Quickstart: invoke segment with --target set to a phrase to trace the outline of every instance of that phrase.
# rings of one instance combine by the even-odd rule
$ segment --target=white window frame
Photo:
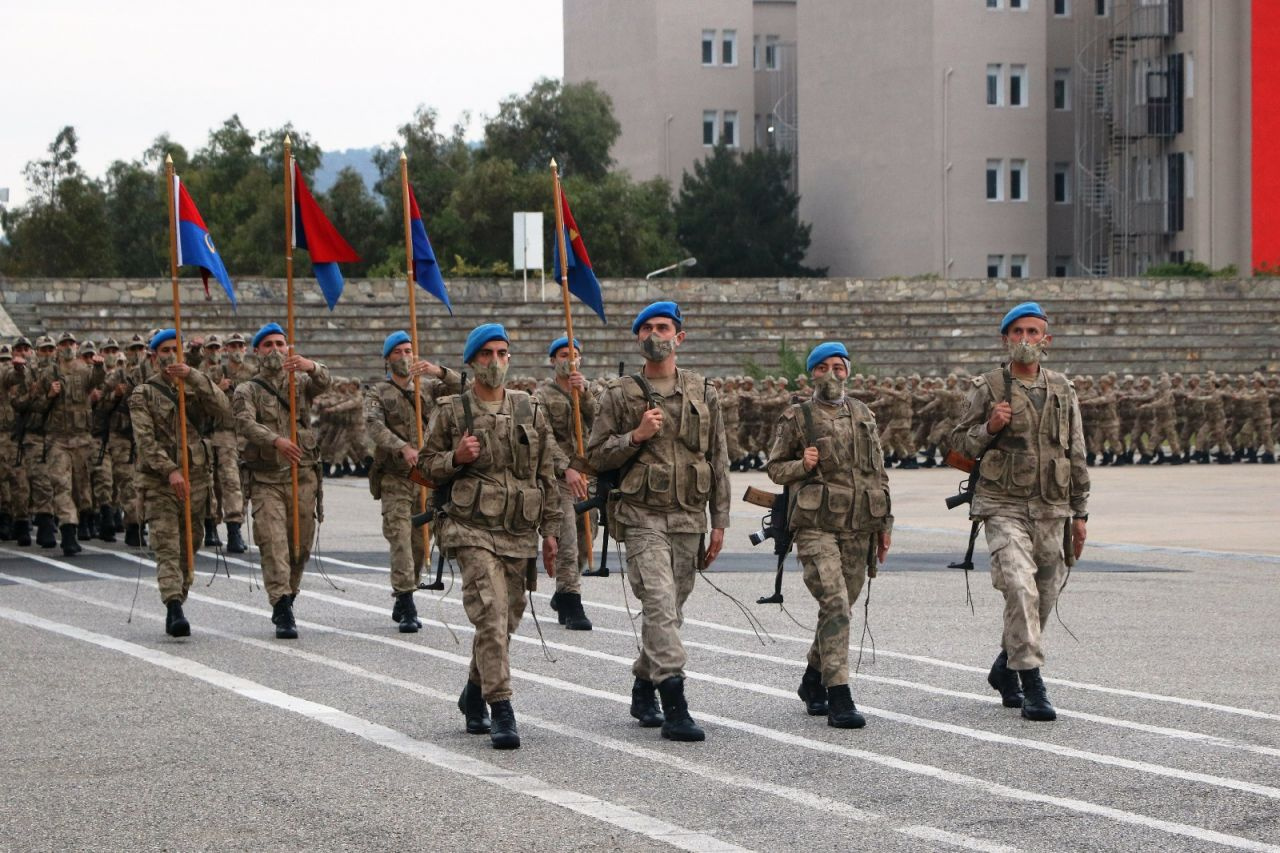
[[[1008,103],[1010,107],[1021,108],[1027,107],[1029,103],[1029,76],[1027,66],[1023,64],[1010,64],[1009,70]],[[1019,100],[1015,104],[1014,99],[1015,87],[1018,91]],[[1018,86],[1014,85],[1014,80],[1018,81]]]
[[[761,37],[758,35],[753,35],[752,50],[752,63],[753,71],[759,71],[761,68]]]
[[[1005,256],[1002,254],[989,254],[986,261],[987,273],[987,278],[1001,279],[1005,278],[1007,274],[1007,268],[1005,264]],[[996,273],[993,277],[991,270],[994,265]]]
[[[1072,203],[1072,170],[1070,162],[1056,162],[1053,164],[1052,193],[1053,203],[1066,205]],[[1058,179],[1061,175],[1063,179],[1061,198],[1058,192]]]
[[[732,148],[740,148],[741,130],[738,110],[724,110],[721,115],[720,126],[721,130],[720,137],[726,146]]]
[[[984,195],[988,202],[1004,202],[1004,159],[987,159],[984,175]],[[990,180],[993,173],[995,178],[994,198],[991,194]]]
[[[1053,75],[1053,109],[1056,111],[1069,112],[1072,108],[1071,68],[1055,68]],[[1061,92],[1061,106],[1059,106],[1059,96]]]
[[[1009,0],[1009,6],[1010,10],[1019,11],[1026,11],[1028,7],[1028,0]]]
[[[1051,260],[1051,268],[1053,277],[1069,277],[1072,263],[1070,255],[1055,255]],[[1058,269],[1061,262],[1062,271],[1060,274]]]
[[[706,148],[712,148],[718,143],[719,137],[719,116],[716,110],[703,110],[702,127],[703,131],[702,140],[702,146]],[[706,142],[706,132],[709,124],[711,131],[711,143]]]
[[[1195,84],[1195,70],[1194,53],[1190,51],[1184,52],[1183,69],[1183,95],[1184,99],[1190,99],[1194,96]]]
[[[716,64],[716,30],[703,29],[702,34],[700,59],[702,67],[714,67]],[[710,45],[710,60],[707,59],[708,54],[707,49]]]
[[[1110,17],[1112,9],[1112,4],[1111,0],[1094,0],[1095,15],[1098,17]]]
[[[720,58],[720,64],[724,67],[737,67],[739,58],[738,49],[737,34],[736,30],[723,30],[720,35],[719,44],[721,49]],[[726,47],[729,54],[729,59],[725,58]]]
[[[1185,189],[1185,199],[1195,199],[1195,159],[1192,151],[1183,152],[1184,156],[1184,172],[1183,177]]]
[[[779,36],[775,35],[766,35],[765,40],[764,66],[766,71],[777,71],[779,68],[779,60],[778,51],[780,40]]]
[[[1054,0],[1054,7],[1053,16],[1060,18],[1071,18],[1071,0]],[[1057,10],[1057,5],[1060,1],[1061,3],[1063,11],[1059,12]]]
[[[986,0],[986,9],[990,11],[997,11],[1003,8],[1003,0]]]
[[[1026,159],[1011,159],[1009,165],[1008,199],[1012,202],[1026,202],[1029,197],[1029,171]],[[1013,195],[1016,189],[1019,195]]]
[[[1004,66],[999,63],[988,63],[986,69],[984,98],[988,107],[1004,107]],[[995,85],[994,104],[991,100],[991,85],[994,80]]]
[[[1024,254],[1010,255],[1009,272],[1009,278],[1025,279],[1030,277],[1028,256]],[[1020,266],[1020,272],[1016,269]]]

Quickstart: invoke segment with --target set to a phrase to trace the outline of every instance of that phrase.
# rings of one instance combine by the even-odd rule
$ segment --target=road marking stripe
[[[852,747],[829,743],[734,719],[706,713],[699,713],[704,720],[781,743],[814,751],[846,756],[893,769],[1015,800],[1046,804],[1077,812],[1105,817],[1123,823],[1241,849],[1280,852],[1280,847],[1202,827],[1169,821],[1073,798],[1028,791],[941,768]],[[625,704],[629,703],[629,698],[560,679],[513,668],[512,676],[559,689]],[[424,646],[390,638],[331,628],[331,632],[362,638],[446,660],[453,656]],[[631,660],[616,655],[548,642],[553,648],[630,666]],[[312,592],[309,597],[351,609],[385,613],[383,608]],[[128,579],[76,567],[32,554],[28,557],[82,574],[129,583]],[[153,564],[131,555],[105,551],[125,560]],[[535,639],[514,635],[514,639],[529,643],[538,643]],[[423,619],[424,624],[444,625],[436,620]],[[472,627],[458,625],[454,629],[470,631]],[[0,549],[4,553],[17,554],[9,549]],[[773,689],[761,687],[760,693]],[[703,676],[705,681],[715,677]]]
[[[671,846],[696,853],[738,853],[747,849],[703,833],[695,832],[581,792],[557,787],[534,777],[517,772],[413,738],[401,732],[329,706],[307,700],[197,662],[117,638],[50,621],[36,615],[0,606],[1,618],[111,650],[231,692],[256,702],[291,712],[448,771],[483,781],[519,795],[529,796]]]

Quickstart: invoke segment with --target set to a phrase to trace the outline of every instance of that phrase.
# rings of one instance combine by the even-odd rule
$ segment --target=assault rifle
[[[748,487],[743,497],[745,502],[770,510],[763,516],[761,529],[751,534],[749,538],[753,546],[757,546],[770,539],[774,541],[774,553],[777,558],[775,581],[773,594],[756,599],[758,604],[783,603],[782,582],[785,560],[793,545],[793,535],[789,528],[788,520],[789,488],[785,486],[781,494],[776,494],[752,487]]]
[[[585,474],[594,474],[596,478],[595,495],[574,504],[575,516],[595,510],[599,511],[602,531],[601,538],[601,556],[598,568],[585,570],[582,575],[590,577],[608,577],[610,573],[608,562],[609,531],[608,502],[619,489],[624,468],[595,472],[588,471],[584,460],[575,460],[575,468]],[[625,374],[625,362],[619,362],[619,378]],[[586,524],[591,524],[589,514]]]
[[[437,484],[427,479],[415,466],[410,468],[407,478],[412,482],[427,489],[430,493],[426,509],[422,512],[411,516],[411,527],[416,530],[443,514],[443,508],[449,502],[452,478],[448,482]],[[438,543],[437,548],[438,555],[435,580],[425,585],[420,584],[419,588],[429,590],[443,590],[444,586],[442,577],[445,563],[444,547]],[[463,371],[460,378],[461,392],[465,394],[467,373]]]
[[[944,461],[946,465],[966,473],[967,479],[962,482],[959,493],[945,499],[945,503],[948,510],[972,503],[980,474],[979,470],[982,459],[998,439],[1004,428],[991,436],[980,454],[974,458],[970,458],[954,450],[949,451]],[[961,569],[969,572],[974,569],[973,556],[976,540],[981,524],[981,520],[973,519],[971,526],[966,552],[962,560],[948,564],[948,568]],[[1007,403],[1011,401],[1012,379],[1009,366],[1005,364],[1002,368],[1004,387],[1003,401]]]

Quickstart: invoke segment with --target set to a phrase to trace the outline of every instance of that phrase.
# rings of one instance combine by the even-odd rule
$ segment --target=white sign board
[[[517,270],[543,270],[543,212],[514,212],[513,217],[513,260],[512,269]]]

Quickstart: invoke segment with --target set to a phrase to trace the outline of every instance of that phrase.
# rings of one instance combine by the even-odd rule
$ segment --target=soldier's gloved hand
[[[989,435],[994,435],[1006,426],[1011,420],[1012,412],[1010,403],[1002,401],[995,405],[993,409],[987,425],[987,431]]]
[[[419,451],[410,444],[405,444],[400,450],[401,456],[410,467],[416,466],[419,454]]]
[[[454,461],[455,465],[469,464],[478,458],[480,451],[480,443],[478,438],[472,435],[468,432],[464,432],[463,436],[454,452]]]
[[[274,440],[273,445],[277,451],[287,459],[290,463],[295,464],[300,463],[302,456],[302,451],[300,447],[287,438],[282,436]]]
[[[168,477],[169,484],[174,491],[179,500],[186,500],[189,492],[188,486],[184,478],[180,469],[175,469]]]
[[[638,444],[648,440],[659,433],[662,427],[663,411],[659,408],[650,408],[643,413],[640,423],[631,433],[633,443]]]
[[[558,551],[558,541],[556,537],[547,537],[543,539],[542,548],[542,553],[544,568],[548,577],[555,578],[555,564]]]
[[[581,501],[586,500],[589,496],[587,480],[581,473],[571,467],[565,470],[565,477],[566,483],[571,493],[577,501]]]
[[[699,568],[704,569],[709,568],[717,557],[723,547],[724,535],[724,528],[715,528],[711,532],[707,545],[703,565]]]
[[[805,448],[802,459],[804,467],[806,471],[811,471],[816,467],[819,460],[819,456],[818,449],[814,446],[810,446]]]

